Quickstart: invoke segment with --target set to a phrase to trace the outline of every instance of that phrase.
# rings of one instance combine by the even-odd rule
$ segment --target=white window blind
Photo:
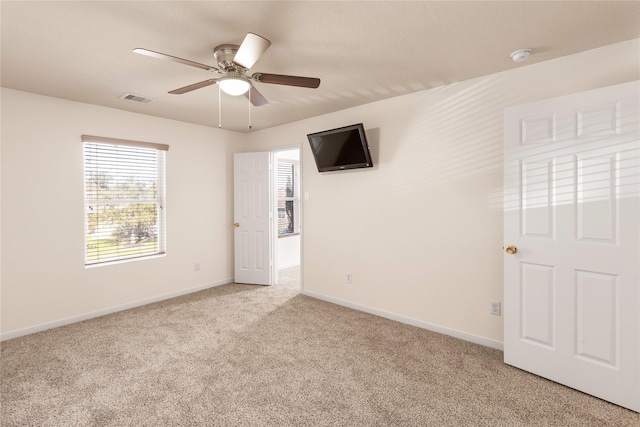
[[[166,253],[166,229],[165,178],[167,145],[82,135],[84,149],[85,219],[85,266],[101,263],[162,254]]]
[[[277,186],[278,208],[278,235],[283,236],[291,234],[299,233],[299,186],[298,163],[294,161],[277,161]]]

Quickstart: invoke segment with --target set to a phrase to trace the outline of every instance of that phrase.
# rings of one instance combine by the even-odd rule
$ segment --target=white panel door
[[[640,81],[624,84],[505,109],[505,202],[504,225],[505,248],[515,245],[517,252],[504,254],[504,359],[507,363],[636,411],[640,411],[640,232],[639,183],[640,167],[639,116]]]
[[[271,152],[257,152],[255,153],[240,153],[234,154],[234,231],[235,283],[241,283],[267,285],[273,284],[272,277],[273,260],[272,243],[273,236],[271,230],[272,213],[271,192],[272,188],[271,173]]]

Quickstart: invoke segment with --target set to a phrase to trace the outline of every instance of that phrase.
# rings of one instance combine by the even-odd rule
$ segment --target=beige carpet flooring
[[[271,287],[232,284],[4,342],[1,346],[1,426],[11,426],[639,426],[640,415],[503,364],[502,352],[300,295],[294,276],[282,275],[282,284]]]

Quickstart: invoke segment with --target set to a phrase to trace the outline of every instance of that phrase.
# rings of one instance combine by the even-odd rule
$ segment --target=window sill
[[[89,264],[85,264],[84,267],[85,269],[89,269],[98,267],[114,265],[140,261],[159,258],[166,257],[166,252],[150,255],[145,255],[137,257],[134,257],[123,259],[108,261],[101,262]]]
[[[284,238],[296,236],[298,236],[301,234],[298,232],[294,233],[290,233],[281,235],[278,235],[278,238]]]

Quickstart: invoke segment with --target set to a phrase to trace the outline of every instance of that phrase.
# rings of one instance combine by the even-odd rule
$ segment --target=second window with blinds
[[[300,208],[299,187],[299,162],[294,160],[283,160],[277,159],[277,187],[278,209],[278,236],[287,236],[299,233],[299,212]]]

